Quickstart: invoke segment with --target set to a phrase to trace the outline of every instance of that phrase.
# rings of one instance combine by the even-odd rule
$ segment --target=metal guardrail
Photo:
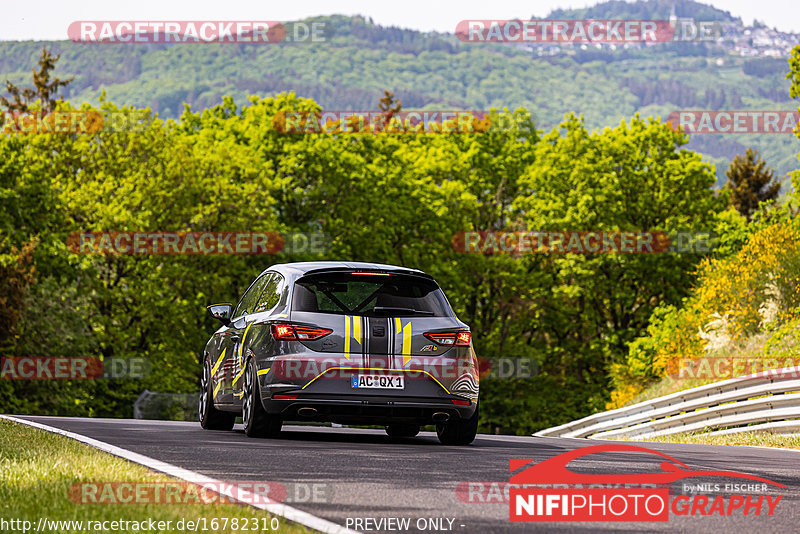
[[[760,430],[778,433],[795,433],[800,431],[800,420],[800,366],[771,370],[718,382],[686,390],[621,408],[596,414],[562,425],[539,431],[533,436],[566,437],[581,438],[588,437],[602,439],[628,437],[650,437],[698,431],[715,430],[712,434],[727,434],[748,431]]]
[[[145,389],[133,404],[133,414],[135,419],[174,420],[197,421],[197,405],[199,397],[199,392],[190,394],[152,392]]]

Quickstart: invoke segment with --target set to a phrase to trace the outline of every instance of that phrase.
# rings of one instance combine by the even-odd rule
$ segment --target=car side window
[[[283,277],[279,274],[273,274],[271,279],[265,286],[263,291],[254,308],[254,312],[259,312],[268,311],[274,308],[279,303],[284,286],[285,286]]]
[[[272,273],[266,273],[256,280],[245,293],[234,311],[232,317],[236,318],[248,313],[252,313],[255,308],[257,300],[262,293],[266,285],[268,285],[275,275]]]

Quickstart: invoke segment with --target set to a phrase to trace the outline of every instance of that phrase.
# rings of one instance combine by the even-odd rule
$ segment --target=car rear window
[[[420,277],[394,274],[386,275],[343,273],[313,274],[302,278],[295,283],[292,309],[296,311],[315,312],[348,315],[379,316],[431,316],[444,317],[453,315],[441,290],[435,282]]]

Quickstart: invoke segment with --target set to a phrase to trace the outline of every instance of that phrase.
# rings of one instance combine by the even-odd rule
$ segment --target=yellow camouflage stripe
[[[403,357],[403,366],[407,365],[411,358],[411,345],[412,329],[410,320],[404,327],[400,318],[395,318],[395,334],[400,333],[402,334],[402,338],[401,353]]]
[[[361,316],[350,316],[344,315],[344,348],[343,353],[345,358],[349,360],[350,359],[351,345],[351,339],[360,345],[362,345],[361,332]]]
[[[226,351],[226,347],[225,349],[223,349],[222,353],[212,368],[211,373],[212,377],[215,374],[219,367],[222,363],[225,356]]]

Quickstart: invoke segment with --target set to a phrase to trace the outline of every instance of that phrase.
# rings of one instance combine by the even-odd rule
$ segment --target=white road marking
[[[198,473],[155,459],[85,436],[46,425],[1,414],[0,418],[26,425],[73,439],[114,455],[149,468],[195,484],[213,484],[220,488],[220,481]],[[356,531],[284,504],[278,503],[271,504],[253,503],[257,500],[251,493],[239,488],[236,492],[242,497],[241,502],[248,505],[285,518],[290,521],[300,524],[318,531],[330,534],[359,534]],[[237,500],[226,494],[231,500]],[[221,492],[215,491],[220,496]]]

